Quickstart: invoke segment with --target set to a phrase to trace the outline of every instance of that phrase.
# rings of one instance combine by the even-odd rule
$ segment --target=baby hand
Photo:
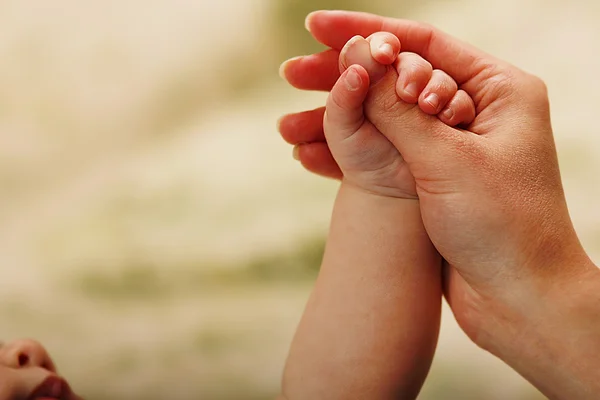
[[[370,86],[379,84],[388,73],[398,75],[396,89],[399,101],[415,104],[426,114],[437,115],[440,120],[450,126],[469,123],[475,118],[475,108],[472,100],[464,91],[459,91],[456,82],[442,70],[433,70],[430,64],[418,55],[411,53],[400,53],[400,43],[394,35],[382,32],[371,35],[367,40],[359,36],[350,39],[341,53],[339,61],[342,74],[330,93],[326,105],[323,123],[324,136],[332,155],[343,174],[344,180],[367,191],[387,196],[403,198],[417,198],[415,183],[412,173],[399,152],[385,136],[364,116],[363,103],[368,98]],[[410,129],[411,121],[408,112],[404,126]]]

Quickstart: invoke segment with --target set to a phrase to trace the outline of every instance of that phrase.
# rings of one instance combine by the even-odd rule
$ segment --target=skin
[[[65,380],[58,375],[54,362],[42,345],[33,340],[19,340],[0,346],[0,400],[81,400],[81,398],[73,393]]]
[[[594,399],[600,392],[600,362],[596,356],[600,349],[600,274],[583,249],[572,226],[563,192],[552,132],[546,87],[540,79],[474,48],[428,25],[359,13],[328,11],[310,14],[306,25],[316,39],[331,48],[327,52],[297,59],[282,66],[283,74],[297,89],[330,90],[337,78],[331,65],[333,57],[349,38],[382,30],[389,31],[398,37],[404,49],[420,55],[431,63],[432,67],[446,71],[474,102],[478,116],[464,131],[457,131],[397,100],[398,93],[405,83],[393,77],[374,88],[364,107],[366,116],[394,145],[403,156],[415,178],[423,221],[429,237],[446,261],[445,294],[458,322],[475,343],[499,357],[529,380],[551,399]],[[298,156],[311,171],[334,177],[335,167],[327,157],[310,151],[311,144],[305,144]],[[304,123],[308,131],[317,129],[309,112],[298,126]],[[287,133],[305,143],[301,132]]]
[[[342,183],[334,208],[329,236],[320,273],[291,346],[283,377],[282,398],[291,399],[415,399],[429,370],[438,336],[441,303],[440,260],[428,239],[420,218],[418,202],[373,194],[347,183]]]
[[[400,47],[399,39],[388,33],[376,33],[365,39],[358,35],[350,39],[340,53],[339,64],[343,79],[347,81],[349,76],[353,76],[358,87],[349,90],[340,84],[340,90],[332,90],[327,103],[323,121],[323,133],[330,149],[346,181],[361,187],[366,190],[386,196],[413,199],[417,199],[415,181],[408,165],[394,145],[365,115],[364,103],[367,96],[375,92],[368,87],[375,88],[388,78],[405,72],[407,60],[412,70],[414,79],[409,85],[420,90],[408,96],[409,102],[415,103],[426,96],[434,95],[436,102],[436,107],[424,101],[422,107],[435,116],[457,92],[457,85],[448,75],[441,71],[432,71],[431,67],[423,66],[423,59],[413,54],[397,57]],[[471,107],[474,117],[474,107],[472,102],[465,105]],[[382,45],[387,53],[381,53]],[[338,113],[332,113],[332,109],[338,109]],[[347,110],[340,110],[345,105]]]
[[[415,399],[429,370],[435,349],[439,330],[441,297],[441,259],[426,235],[415,194],[415,182],[405,162],[390,141],[365,117],[362,106],[372,86],[398,67],[393,64],[401,47],[396,37],[383,33],[373,35],[366,39],[357,37],[349,41],[340,54],[339,65],[342,75],[331,92],[323,116],[323,136],[329,145],[333,159],[343,172],[344,178],[335,203],[329,236],[320,273],[291,346],[283,378],[283,399]],[[450,77],[443,75],[432,83],[442,85],[439,91],[441,102],[449,101],[457,91],[444,91],[445,85],[453,88]]]

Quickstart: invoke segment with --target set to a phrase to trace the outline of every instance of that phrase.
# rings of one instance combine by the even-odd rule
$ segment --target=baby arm
[[[439,328],[441,297],[441,259],[430,242],[422,223],[412,175],[397,150],[363,115],[363,103],[367,97],[370,83],[393,69],[389,64],[395,61],[400,44],[387,34],[377,34],[367,40],[351,40],[340,56],[341,69],[354,64],[344,72],[331,92],[327,103],[324,121],[324,134],[332,154],[344,177],[335,203],[328,241],[320,273],[293,342],[287,362],[283,382],[283,393],[288,400],[303,399],[415,399],[427,374],[434,354]],[[453,95],[446,85],[434,85],[441,80],[429,74],[432,83],[415,81],[421,92],[427,89],[448,103]],[[388,54],[376,54],[379,48],[386,49]],[[434,107],[439,112],[445,108],[443,103]],[[436,114],[433,108],[427,113]]]
[[[439,326],[441,297],[440,272],[440,258],[430,242],[422,224],[418,201],[383,196],[365,191],[348,183],[343,183],[335,203],[328,241],[320,273],[292,345],[284,374],[283,393],[288,400],[306,399],[415,399],[429,370],[436,344]]]

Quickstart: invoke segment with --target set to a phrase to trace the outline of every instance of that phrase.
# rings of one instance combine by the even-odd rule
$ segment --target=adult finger
[[[289,114],[282,117],[278,122],[278,130],[286,142],[294,145],[302,143],[308,143],[312,142],[325,141],[323,126],[323,118],[325,111],[325,107],[321,107],[316,109],[293,114]]]
[[[294,149],[294,158],[298,159],[305,169],[318,175],[329,178],[340,180],[343,178],[343,174],[333,156],[326,142],[316,142],[314,143],[310,143],[297,145]]]
[[[397,36],[400,41],[403,51],[415,52],[428,60],[436,69],[440,69],[446,72],[460,85],[467,85],[464,89],[472,95],[471,91],[476,90],[477,77],[490,72],[489,69],[507,65],[507,64],[429,25],[413,21],[383,17],[366,13],[343,11],[318,11],[308,15],[306,22],[307,28],[316,39],[327,46],[337,50],[341,49],[350,38],[356,35],[366,37],[376,32],[383,31],[389,32]]]
[[[339,51],[330,49],[326,51],[312,55],[296,57],[286,61],[280,66],[279,72],[280,76],[296,88],[306,90],[329,91],[340,76],[340,72],[338,67]]]

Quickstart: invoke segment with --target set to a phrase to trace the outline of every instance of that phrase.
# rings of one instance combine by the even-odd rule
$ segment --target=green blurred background
[[[278,137],[274,122],[282,114],[323,105],[324,94],[294,91],[277,77],[278,65],[288,57],[320,50],[304,29],[304,16],[314,9],[335,8],[364,10],[427,21],[545,78],[550,90],[562,169],[572,215],[587,250],[600,262],[600,210],[598,206],[600,137],[595,122],[599,100],[600,4],[594,1],[506,0],[401,1],[201,0],[128,0],[35,2],[8,0],[0,2],[0,264],[0,315],[2,338],[35,337],[47,345],[73,386],[90,399],[168,399],[247,400],[272,398],[276,394],[287,350],[317,271],[337,183],[309,175],[291,158],[291,148]],[[503,399],[530,400],[543,398],[516,374],[468,341],[445,309],[439,350],[421,399]]]

